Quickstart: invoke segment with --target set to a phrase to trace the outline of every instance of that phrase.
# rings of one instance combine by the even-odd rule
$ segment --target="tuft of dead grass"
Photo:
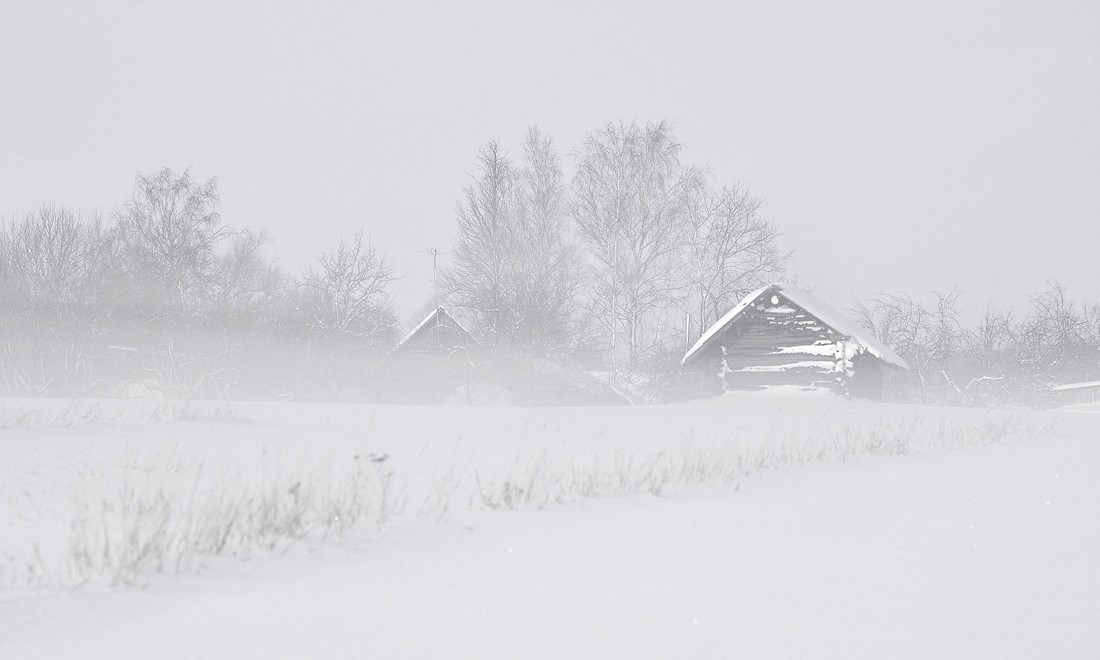
[[[792,469],[811,464],[846,463],[872,456],[894,456],[1032,440],[1057,433],[1057,429],[1017,416],[989,416],[981,422],[957,422],[916,417],[820,429],[810,436],[774,429],[767,438],[733,430],[727,437],[681,443],[652,453],[599,453],[555,458],[545,452],[492,473],[464,466],[431,480],[393,473],[388,456],[357,456],[334,472],[315,474],[302,471],[250,481],[213,473],[203,465],[150,466],[133,459],[107,474],[90,475],[86,481],[98,487],[74,488],[72,507],[64,514],[68,537],[59,559],[45,560],[39,538],[30,538],[16,551],[0,543],[0,585],[69,585],[102,579],[112,584],[141,584],[153,574],[201,570],[205,558],[244,555],[258,551],[284,551],[299,541],[340,538],[354,533],[375,536],[406,515],[445,523],[456,508],[471,510],[541,509],[589,498],[646,494],[660,496],[672,489],[703,487],[739,487],[742,481],[762,472]],[[71,419],[87,420],[84,412]]]
[[[344,536],[354,530],[378,532],[405,509],[405,502],[395,488],[394,476],[383,459],[369,457],[353,461],[350,470],[336,478],[326,475],[291,475],[267,479],[258,484],[220,479],[204,483],[199,473],[190,492],[129,475],[113,493],[99,498],[79,498],[71,518],[69,544],[65,556],[64,581],[70,584],[105,578],[112,584],[139,584],[150,574],[198,570],[206,557],[246,555],[256,550],[284,551],[296,541]]]
[[[81,425],[131,423],[172,423],[184,421],[247,422],[230,403],[175,399],[126,401],[121,406],[118,400],[73,399],[64,401],[29,402],[24,400],[0,400],[0,429],[67,428]]]
[[[491,510],[531,508],[539,509],[592,497],[613,497],[637,494],[661,495],[666,489],[705,486],[736,486],[754,474],[801,467],[811,464],[845,463],[866,456],[899,456],[925,451],[958,449],[1032,440],[1057,433],[1053,425],[1039,425],[1017,416],[998,418],[989,415],[981,424],[939,421],[933,425],[918,417],[866,426],[846,425],[833,429],[824,429],[809,438],[798,435],[774,436],[760,440],[736,437],[707,443],[693,443],[649,455],[616,453],[604,459],[558,464],[544,455],[534,461],[513,467],[510,473],[494,480],[475,474],[476,494],[470,503]]]

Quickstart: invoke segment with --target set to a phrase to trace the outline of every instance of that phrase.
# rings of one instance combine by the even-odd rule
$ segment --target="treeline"
[[[142,395],[154,390],[171,396],[371,400],[383,397],[392,384],[375,382],[374,373],[406,328],[441,303],[464,322],[484,350],[481,355],[528,355],[587,370],[608,372],[647,400],[668,400],[714,389],[708,375],[677,373],[684,350],[748,292],[781,278],[791,254],[780,245],[781,231],[764,216],[764,200],[741,183],[719,183],[706,168],[689,162],[670,123],[616,123],[594,130],[570,153],[573,169],[567,177],[561,152],[550,137],[531,127],[515,157],[494,140],[477,152],[473,174],[455,204],[456,236],[431,298],[414,318],[400,323],[391,296],[395,267],[363,230],[338,239],[303,272],[288,273],[269,252],[266,233],[229,226],[219,214],[218,184],[166,169],[137,176],[132,194],[106,216],[47,204],[0,226],[0,395]],[[913,368],[890,378],[892,399],[978,405],[1044,405],[1052,384],[1100,377],[1100,304],[1074,303],[1057,283],[1033,297],[1023,316],[988,309],[977,324],[964,324],[956,290],[927,305],[905,294],[882,294],[851,309],[854,317],[907,359]]]
[[[195,181],[189,173],[166,170],[137,176],[134,191],[110,217],[47,204],[0,227],[0,391],[9,394],[141,394],[132,389],[148,388],[180,396],[333,396],[357,380],[356,370],[369,366],[369,357],[394,342],[397,320],[386,286],[395,278],[392,265],[361,232],[341,240],[301,274],[286,273],[267,252],[265,233],[226,226],[219,214],[216,180]]]
[[[903,356],[912,368],[907,372],[893,372],[889,382],[892,399],[938,404],[1043,407],[1053,404],[1052,387],[1067,383],[1100,380],[1100,300],[1089,302],[1075,301],[1061,283],[1051,282],[1046,289],[1031,296],[1021,314],[988,306],[975,321],[967,323],[959,303],[961,292],[957,289],[945,294],[934,292],[932,304],[923,303],[904,293],[885,293],[859,303],[851,310],[856,320]]]
[[[494,140],[478,152],[476,175],[456,204],[457,238],[450,250],[450,264],[439,279],[438,299],[465,313],[480,337],[495,347],[583,362],[587,367],[627,372],[666,372],[680,359],[686,346],[746,293],[781,276],[790,255],[779,246],[780,230],[762,215],[763,199],[739,183],[720,185],[706,169],[688,162],[669,122],[645,124],[612,123],[590,134],[573,154],[577,170],[567,182],[562,170],[561,157],[550,137],[531,127],[516,160]]]
[[[107,216],[47,204],[0,227],[0,392],[10,395],[141,394],[144,387],[178,396],[325,398],[372,398],[379,386],[371,381],[372,367],[394,347],[401,329],[390,294],[394,266],[363,232],[341,239],[302,273],[287,273],[269,253],[265,233],[231,227],[220,217],[217,184],[166,169],[137,177],[133,193]],[[670,123],[612,123],[591,133],[573,154],[577,172],[567,179],[559,150],[549,137],[532,127],[514,160],[496,140],[478,151],[473,179],[456,202],[457,237],[424,311],[446,304],[489,351],[543,357],[574,366],[621,373],[668,372],[689,342],[746,292],[780,275],[790,255],[779,247],[780,231],[762,215],[763,200],[739,184],[719,185],[705,168],[688,163]]]

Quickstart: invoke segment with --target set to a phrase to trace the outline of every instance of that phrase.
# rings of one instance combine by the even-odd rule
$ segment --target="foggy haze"
[[[1100,650],[1100,479],[1100,2],[330,2],[0,2],[0,659],[437,658],[1086,658]]]
[[[191,167],[197,178],[218,177],[226,222],[270,231],[278,257],[293,270],[304,265],[337,237],[364,227],[398,265],[397,300],[407,316],[430,294],[431,261],[422,250],[447,247],[454,236],[453,208],[479,147],[494,137],[515,153],[528,124],[537,124],[566,152],[609,120],[673,120],[689,161],[710,166],[722,181],[742,181],[767,198],[766,214],[782,228],[800,281],[842,305],[885,288],[919,294],[961,286],[968,309],[990,302],[1015,307],[1053,278],[1082,294],[1100,273],[1089,250],[1100,241],[1100,126],[1100,10],[1091,2],[929,3],[884,6],[879,3],[587,3],[521,6],[507,3],[267,5],[224,3],[38,3],[6,1],[0,23],[0,216],[8,218],[47,201],[108,211],[126,197],[136,172]]]

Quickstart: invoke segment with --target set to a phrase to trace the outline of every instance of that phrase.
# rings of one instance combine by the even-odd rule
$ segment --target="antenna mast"
[[[438,257],[447,254],[441,252],[435,247],[423,251],[421,252],[432,256],[433,264],[433,285],[437,284],[438,268]]]

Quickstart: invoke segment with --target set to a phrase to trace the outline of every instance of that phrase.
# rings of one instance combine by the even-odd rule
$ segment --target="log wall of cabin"
[[[835,388],[840,387],[836,370],[836,343],[841,337],[814,318],[779,295],[779,303],[772,303],[769,297],[756,302],[717,337],[716,344],[720,347],[713,356],[719,360],[719,369],[726,390],[748,390],[780,385]]]

